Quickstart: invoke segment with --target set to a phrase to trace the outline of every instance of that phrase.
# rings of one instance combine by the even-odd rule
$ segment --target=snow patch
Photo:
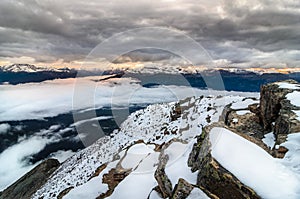
[[[238,123],[239,119],[238,121],[238,118],[233,118],[232,121],[234,123]]]
[[[300,89],[300,86],[296,84],[293,84],[285,82],[280,82],[275,84],[279,85],[279,88],[286,89],[294,89],[292,90],[296,89]]]
[[[213,128],[210,133],[210,138],[212,145],[212,156],[223,166],[237,177],[241,181],[255,190],[262,198],[275,199],[287,198],[292,199],[296,199],[300,198],[300,183],[299,178],[296,177],[294,172],[287,167],[280,163],[274,158],[261,148],[249,141],[224,128]]]
[[[296,106],[300,107],[300,92],[298,91],[293,91],[293,92],[286,95],[286,97],[289,101],[290,99],[291,104]]]
[[[296,119],[300,121],[300,110],[293,110],[293,112],[297,115]]]
[[[285,143],[281,144],[283,146],[287,148],[288,150],[288,151],[285,155],[285,156],[282,160],[283,164],[284,164],[296,172],[294,173],[299,177],[298,179],[300,180],[300,140],[300,132],[298,133],[289,134]]]
[[[105,193],[108,189],[108,185],[102,183],[102,179],[104,174],[109,172],[110,168],[115,166],[117,162],[111,162],[99,175],[93,178],[86,183],[71,190],[68,194],[63,197],[63,199],[80,199],[85,198],[89,199],[96,198],[102,193]]]
[[[249,105],[256,103],[258,103],[258,102],[257,100],[249,99],[245,99],[247,100],[239,101],[238,101],[232,104],[231,107],[233,109],[241,109],[248,108]]]
[[[262,140],[268,147],[272,149],[273,148],[275,144],[275,140],[276,140],[273,132],[270,133],[266,134],[265,134],[263,139]]]
[[[235,112],[239,115],[244,115],[252,112],[248,110],[242,110],[240,111]]]
[[[108,198],[112,199],[127,198],[147,198],[151,190],[156,186],[157,186],[157,183],[154,177],[154,170],[153,172],[143,173],[132,173],[126,177],[123,181],[121,181],[115,189],[112,195]]]
[[[129,148],[129,149],[127,152],[125,157],[122,162],[122,167],[126,169],[133,168],[134,168],[145,158],[152,153],[154,153],[154,149],[156,147],[153,145],[146,145],[143,143],[139,143],[141,144],[136,144]]]
[[[192,184],[196,184],[197,180],[197,172],[193,173],[192,173],[191,169],[187,164],[189,155],[192,150],[193,145],[195,142],[194,140],[187,144],[184,144],[179,142],[175,142],[170,145],[165,151],[166,152],[164,153],[169,155],[169,160],[167,163],[165,170],[166,173],[172,183],[173,187],[174,188],[180,178],[182,178]]]

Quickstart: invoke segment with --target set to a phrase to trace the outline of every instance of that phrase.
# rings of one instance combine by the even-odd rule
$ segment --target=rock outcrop
[[[260,109],[259,115],[263,126],[266,131],[271,131],[272,129],[272,124],[279,116],[280,109],[282,108],[281,101],[285,99],[286,94],[290,92],[288,89],[279,89],[279,85],[271,83],[273,84],[262,85],[261,89],[260,96]]]
[[[204,129],[201,135],[197,139],[197,143],[195,143],[192,151],[189,157],[188,164],[191,168],[193,172],[198,171],[197,185],[204,188],[206,190],[219,198],[223,198],[250,199],[256,199],[261,198],[251,188],[247,186],[242,183],[214,159],[211,154],[211,145],[209,139],[209,133],[208,129]]]
[[[280,144],[287,140],[286,139],[287,135],[291,133],[295,133],[300,131],[300,121],[296,118],[296,114],[292,110],[300,110],[300,107],[295,106],[288,100],[286,96],[290,93],[296,91],[300,91],[300,87],[297,89],[296,85],[300,85],[296,81],[292,80],[287,80],[289,81],[268,84],[261,87],[261,94],[259,110],[259,116],[261,120],[265,132],[269,132],[273,130],[276,138],[276,143]],[[281,88],[280,84],[284,83],[286,85]],[[295,88],[291,87],[294,86]]]
[[[60,165],[59,161],[55,159],[48,159],[43,162],[34,168],[2,192],[0,196],[0,199],[29,199],[33,193],[34,193],[45,183],[48,178]]]
[[[185,180],[181,178],[178,181],[178,182],[174,189],[172,199],[180,199],[187,198],[191,192],[194,188],[194,186],[189,183]]]
[[[161,154],[159,158],[159,160],[160,160],[157,168],[155,172],[154,176],[157,182],[160,189],[160,191],[162,194],[163,198],[168,198],[172,196],[172,184],[170,180],[166,174],[165,172],[165,168],[167,163],[169,159],[168,155],[164,154]]]
[[[232,104],[230,104],[226,105],[220,118],[220,121],[224,122],[225,125],[231,128],[235,129],[239,132],[243,132],[250,136],[255,137],[259,139],[262,139],[264,135],[264,129],[261,124],[260,117],[256,114],[260,114],[259,113],[258,103],[256,103],[257,99],[252,98],[245,98],[244,101],[247,100],[251,100],[254,102],[247,104],[247,103],[242,107],[236,108],[232,108]]]
[[[300,132],[300,122],[296,115],[294,111],[299,111],[300,107],[294,105],[287,99],[287,95],[295,91],[300,91],[299,84],[293,80],[288,80],[288,81],[272,83],[261,86],[260,99],[259,103],[250,104],[246,107],[237,109],[232,108],[230,104],[225,107],[221,116],[219,120],[224,122],[224,124],[238,132],[247,134],[248,135],[260,139],[264,138],[264,135],[273,131],[276,139],[276,144],[279,145],[286,141],[287,135],[293,133]],[[237,114],[240,112],[245,112],[242,114]],[[274,155],[278,157],[283,155]]]

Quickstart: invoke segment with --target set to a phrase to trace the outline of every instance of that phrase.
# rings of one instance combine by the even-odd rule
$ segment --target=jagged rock
[[[154,174],[154,176],[158,184],[159,190],[160,191],[156,191],[164,198],[171,198],[173,194],[172,187],[173,187],[171,181],[168,177],[165,171],[165,168],[169,159],[169,157],[168,155],[164,153],[165,149],[169,147],[172,143],[177,142],[179,142],[187,144],[184,140],[173,138],[162,146],[159,157],[159,160],[157,168]]]
[[[223,121],[227,126],[228,123],[228,116],[232,110],[230,107],[231,107],[231,104],[229,104],[225,106],[219,119],[219,121]]]
[[[98,167],[95,171],[95,173],[88,179],[90,180],[95,177],[99,175],[107,166],[107,164],[102,164],[102,165]]]
[[[286,138],[288,134],[293,133],[300,132],[300,121],[296,119],[296,115],[291,109],[291,105],[284,102],[286,102],[285,99],[282,103],[283,105],[279,113],[279,116],[275,122],[274,133],[276,137],[276,143],[279,144],[280,144],[286,141]],[[296,109],[294,106],[293,109]]]
[[[125,170],[116,168],[112,168],[108,173],[103,175],[103,177],[102,182],[108,185],[109,190],[105,193],[102,193],[101,195],[96,198],[99,199],[105,198],[111,195],[113,192],[115,188],[118,184],[128,176],[130,172],[129,170]]]
[[[257,115],[260,115],[260,110],[259,103],[254,103],[256,104],[252,104],[248,106],[248,107],[250,111],[251,112]]]
[[[272,122],[273,122],[278,118],[281,107],[281,101],[285,98],[286,94],[290,92],[289,90],[285,89],[279,89],[279,85],[271,83],[273,84],[262,85],[260,93],[260,117],[262,121],[263,126],[266,131],[271,131],[272,129]]]
[[[1,193],[0,198],[1,199],[26,199],[31,197],[33,193],[34,193],[45,183],[48,178],[60,165],[59,161],[55,159],[47,159],[40,164],[38,165],[29,172],[23,176],[17,181],[10,186]]]
[[[289,100],[286,99],[287,94],[298,89],[281,88],[277,83],[273,83],[262,86],[261,90],[260,109],[259,116],[263,125],[265,132],[269,132],[272,130],[273,124],[275,124],[274,128],[274,132],[276,139],[276,143],[280,144],[286,141],[287,134],[298,132],[300,131],[300,121],[296,119],[296,114],[291,110],[300,110],[300,107],[297,107],[291,104]],[[286,81],[286,83],[294,84],[298,84],[295,80],[290,80]]]
[[[181,177],[178,181],[178,182],[174,189],[172,199],[183,199],[187,198],[192,190],[193,190],[194,186],[189,183],[183,179]]]
[[[211,146],[208,139],[206,139],[208,134],[205,132],[204,128],[200,136],[197,137],[197,143],[194,144],[192,151],[189,156],[188,161],[188,166],[192,168],[190,169],[194,172],[196,172],[200,168],[206,164],[204,161],[199,161],[199,155],[204,156],[204,157],[208,154],[210,154],[211,149]]]
[[[285,154],[289,151],[288,150],[286,147],[282,146],[281,145],[278,149],[274,149],[274,157],[279,158],[284,158]]]
[[[176,103],[172,109],[172,112],[170,114],[171,121],[174,121],[181,117],[186,118],[187,115],[182,113],[184,113],[184,110],[187,110],[195,105],[195,98],[193,97],[188,97],[188,98],[181,100]],[[201,99],[204,97],[202,96],[198,98]]]
[[[71,191],[74,187],[70,187],[68,188],[67,188],[58,194],[57,199],[61,199]]]
[[[260,120],[258,116],[253,113],[248,113],[243,115],[239,115],[235,112],[237,111],[231,111],[228,115],[228,120],[226,125],[229,127],[234,129],[239,132],[242,132],[250,136],[262,139],[264,135],[264,130],[260,124]],[[234,122],[234,120],[237,120],[237,122]]]
[[[169,159],[168,155],[161,153],[159,159],[160,160],[156,170],[154,176],[157,182],[161,192],[163,196],[163,198],[167,198],[172,196],[172,184],[170,180],[166,174],[165,171],[165,167]]]
[[[245,108],[236,109],[232,109],[231,106],[233,104],[229,104],[224,107],[222,114],[219,119],[219,121],[223,121],[222,122],[229,127],[233,128],[240,132],[243,132],[249,135],[257,138],[262,139],[264,135],[264,130],[261,125],[260,122],[260,118],[254,113],[259,113],[258,104],[256,104],[258,103],[252,104]],[[243,115],[241,115],[237,114],[238,111],[248,111],[250,112]],[[245,100],[247,99],[249,98],[245,98]]]
[[[260,198],[251,188],[247,186],[242,183],[234,176],[217,162],[211,155],[211,145],[209,139],[208,132],[205,128],[201,135],[197,139],[197,143],[195,143],[192,151],[189,157],[188,164],[191,168],[193,172],[198,171],[197,185],[207,190],[214,195],[220,198],[252,199],[256,199]]]
[[[151,199],[153,197],[151,196],[156,197],[154,196],[153,195],[157,195],[161,198],[163,198],[163,195],[161,191],[159,186],[157,186],[153,188],[149,194],[147,198],[147,199]]]
[[[182,112],[181,108],[180,103],[176,103],[171,113],[170,114],[171,121],[174,121],[180,117],[181,117]]]
[[[224,122],[226,126],[230,128],[234,132],[242,136],[245,134],[254,138],[258,138],[259,140],[255,139],[250,141],[255,143],[272,155],[277,158],[283,158],[286,152],[287,151],[279,152],[275,149],[271,150],[267,149],[261,141],[265,134],[273,131],[276,139],[276,144],[279,145],[284,142],[285,142],[288,134],[293,133],[300,132],[300,123],[294,110],[300,110],[300,107],[292,105],[290,101],[286,99],[287,94],[296,91],[300,91],[296,86],[288,86],[280,87],[280,82],[272,83],[262,86],[261,91],[260,103],[252,104],[243,110],[248,110],[251,112],[242,115],[236,114],[240,109],[232,109],[230,104],[225,107],[219,120]],[[284,82],[284,85],[292,84],[299,84],[293,80],[289,80]],[[244,137],[249,140],[248,136]]]

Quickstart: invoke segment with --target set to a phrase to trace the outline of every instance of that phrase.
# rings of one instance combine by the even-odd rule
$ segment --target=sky
[[[198,42],[209,55],[214,62],[222,66],[253,67],[275,67],[279,68],[294,67],[299,67],[300,61],[300,0],[286,0],[282,1],[274,0],[232,0],[228,1],[210,0],[160,0],[156,1],[140,0],[115,0],[111,1],[101,0],[91,0],[87,1],[77,0],[13,0],[0,0],[0,66],[15,63],[26,63],[58,67],[78,67],[85,61],[87,56],[101,43],[117,34],[137,28],[157,27],[169,29],[185,35]],[[174,64],[174,60],[179,65],[187,63],[171,53],[154,49],[147,51],[139,49],[122,55],[112,63],[134,63],[138,62],[147,63],[158,62]],[[144,36],[148,40],[153,41],[157,39],[149,33]],[[191,50],[188,46],[183,46],[182,51]],[[129,35],[124,41],[132,41]],[[170,41],[180,39],[169,37]],[[134,40],[141,35],[135,35]],[[98,60],[103,60],[100,56]]]

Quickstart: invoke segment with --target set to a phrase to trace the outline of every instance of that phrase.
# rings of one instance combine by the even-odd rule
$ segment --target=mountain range
[[[14,64],[12,65],[0,67],[0,84],[13,84],[13,85],[25,83],[38,82],[49,80],[82,77],[89,76],[114,75],[121,77],[125,74],[132,77],[132,78],[153,80],[158,78],[164,81],[165,84],[169,84],[168,80],[176,79],[178,75],[171,71],[167,71],[157,68],[155,70],[143,69],[141,71],[137,71],[129,69],[105,70],[80,70],[65,68],[55,69],[57,68],[39,67],[27,64]],[[298,81],[300,81],[300,72],[281,73],[273,70],[262,70],[258,71],[250,69],[228,68],[220,68],[216,69],[205,69],[198,71],[181,71],[179,74],[185,78],[192,87],[206,89],[207,87],[204,78],[211,78],[216,75],[221,75],[224,85],[225,90],[230,91],[238,91],[259,92],[261,85],[273,82],[291,79]],[[147,84],[146,86],[156,86],[156,84]],[[174,85],[174,82],[170,83]]]

